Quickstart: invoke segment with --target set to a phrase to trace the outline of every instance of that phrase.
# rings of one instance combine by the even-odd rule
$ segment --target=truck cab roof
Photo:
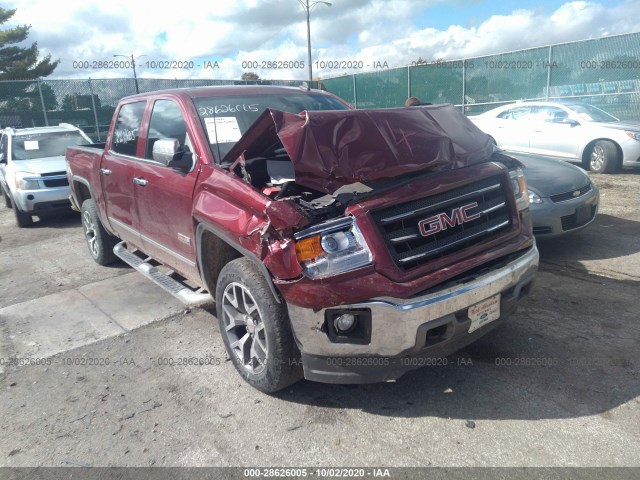
[[[217,96],[254,95],[264,94],[271,95],[302,94],[308,93],[324,95],[331,95],[323,90],[313,89],[308,89],[304,87],[275,86],[271,85],[222,85],[220,86],[209,86],[180,88],[161,90],[138,94],[126,97],[125,99],[145,98],[151,96],[170,94],[192,98],[197,98]]]

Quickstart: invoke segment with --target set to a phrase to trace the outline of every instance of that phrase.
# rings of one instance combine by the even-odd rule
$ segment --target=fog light
[[[352,314],[347,313],[339,316],[334,320],[334,326],[336,330],[340,333],[346,333],[352,330],[356,325],[357,321],[357,317]]]

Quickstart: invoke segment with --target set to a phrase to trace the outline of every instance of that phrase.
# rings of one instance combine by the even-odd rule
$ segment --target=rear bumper
[[[519,300],[530,291],[538,264],[538,249],[534,246],[516,257],[512,257],[488,271],[460,281],[452,285],[445,285],[408,299],[380,298],[352,305],[342,305],[339,310],[351,309],[371,312],[370,338],[367,343],[337,343],[331,340],[327,332],[325,315],[333,309],[312,310],[289,304],[288,308],[295,337],[301,351],[305,378],[316,381],[331,383],[369,383],[396,379],[409,370],[428,365],[429,359],[446,356],[476,340],[503,321],[508,314],[514,311]],[[497,294],[501,294],[500,309],[500,318],[470,333],[471,320],[468,316],[468,308]]]
[[[640,142],[632,139],[628,139],[627,141],[622,143],[621,146],[623,154],[622,165],[632,167],[640,167]]]

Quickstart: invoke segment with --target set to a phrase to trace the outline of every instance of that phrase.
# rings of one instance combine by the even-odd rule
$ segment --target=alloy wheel
[[[96,237],[96,228],[89,212],[85,211],[83,214],[83,224],[85,232],[85,237],[87,241],[91,255],[96,259],[99,254],[98,247]]]
[[[223,294],[222,309],[222,314],[225,331],[230,346],[243,368],[253,374],[259,374],[264,371],[268,357],[267,336],[258,305],[248,289],[240,283],[232,282],[226,286]]]
[[[596,145],[593,149],[591,154],[590,163],[591,170],[599,171],[603,168],[605,155],[604,148],[600,145]]]

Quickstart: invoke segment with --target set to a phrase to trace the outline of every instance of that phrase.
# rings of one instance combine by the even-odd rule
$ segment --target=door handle
[[[148,182],[146,179],[139,177],[134,177],[133,179],[133,183],[134,183],[141,186],[145,186],[149,183]]]
[[[108,176],[112,173],[110,169],[104,168],[100,168],[100,171],[103,175]]]

